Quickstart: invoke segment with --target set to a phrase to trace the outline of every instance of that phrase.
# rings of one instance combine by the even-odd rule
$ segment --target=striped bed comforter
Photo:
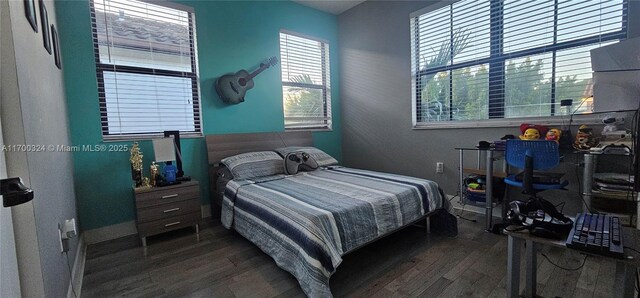
[[[329,279],[343,259],[342,255],[364,244],[409,224],[431,211],[445,207],[445,202],[435,182],[417,178],[341,167],[311,171],[291,176],[279,175],[250,180],[231,180],[225,189],[222,207],[222,223],[227,228],[233,228],[273,258],[279,266],[295,276],[306,294],[311,297],[330,297]]]

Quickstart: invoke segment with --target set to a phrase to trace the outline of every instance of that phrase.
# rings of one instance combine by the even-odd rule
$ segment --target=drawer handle
[[[166,227],[168,227],[180,224],[182,222],[178,221],[176,222],[170,223],[163,225]]]
[[[162,199],[166,199],[171,198],[178,197],[178,194],[174,194],[170,195],[162,196]]]
[[[173,209],[164,210],[163,213],[167,213],[174,212],[180,210],[180,208],[171,208]]]

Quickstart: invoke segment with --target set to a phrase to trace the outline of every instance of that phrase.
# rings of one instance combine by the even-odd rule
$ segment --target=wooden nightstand
[[[194,226],[199,239],[199,222],[201,218],[201,208],[199,183],[193,180],[175,185],[163,187],[157,187],[145,189],[135,189],[135,197],[137,218],[136,222],[139,235],[141,238],[144,246],[146,246],[146,237],[190,226]]]

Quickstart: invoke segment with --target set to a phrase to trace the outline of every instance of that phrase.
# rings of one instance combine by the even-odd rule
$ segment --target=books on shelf
[[[592,194],[596,196],[604,196],[611,199],[624,200],[631,200],[635,201],[636,194],[633,190],[633,175],[618,173],[594,173],[594,183],[592,191]]]
[[[629,174],[617,173],[594,173],[594,181],[607,184],[620,185],[633,186],[634,180],[634,175]]]
[[[628,174],[620,173],[594,173],[593,180],[593,186],[591,190],[591,208],[600,212],[620,214],[635,214],[637,209],[637,193],[633,191],[633,176]],[[629,219],[627,223],[632,223]]]

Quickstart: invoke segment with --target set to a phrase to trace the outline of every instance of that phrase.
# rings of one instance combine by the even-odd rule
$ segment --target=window
[[[285,129],[331,129],[331,104],[330,91],[329,44],[324,41],[300,36],[296,34],[287,32],[280,32],[280,47],[283,93],[283,101]]]
[[[573,111],[578,114],[589,113],[592,105],[590,50],[608,44],[617,42],[626,38],[627,24],[627,0],[596,0],[592,1],[546,0],[535,1],[493,0],[484,1],[462,0],[426,13],[417,12],[411,16],[412,82],[415,126],[428,126],[431,122],[454,121],[473,121],[491,119],[553,116],[558,114],[561,99],[573,99]]]
[[[168,2],[162,7],[157,0],[154,4],[134,0],[91,0],[91,15],[103,138],[110,139],[156,135],[166,130],[178,130],[184,133],[200,134],[201,128],[196,62],[193,11]]]

